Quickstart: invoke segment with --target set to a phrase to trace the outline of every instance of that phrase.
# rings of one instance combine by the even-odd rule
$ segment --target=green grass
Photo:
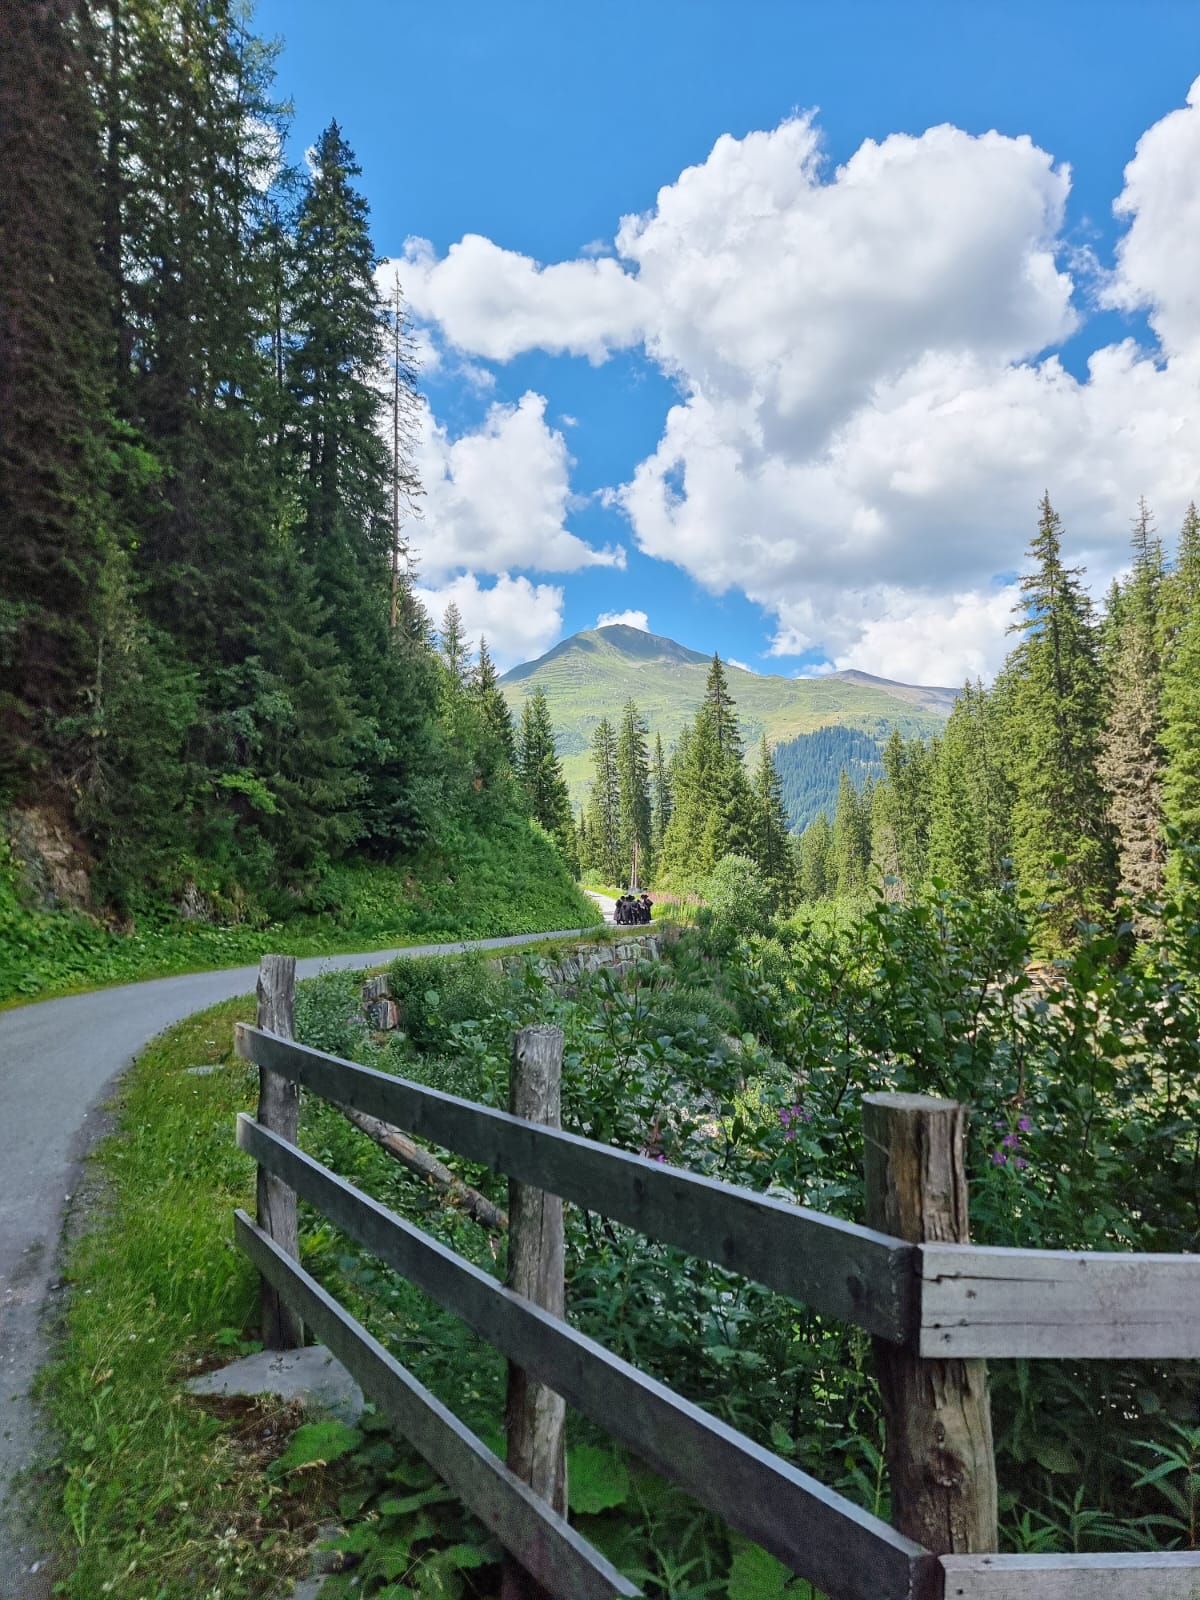
[[[12,862],[0,854],[0,1006],[150,978],[255,963],[266,949],[308,956],[591,926],[602,920],[595,906],[572,883],[547,841],[519,818],[497,822],[486,834],[462,835],[440,856],[427,858],[416,877],[412,870],[361,863],[333,868],[321,886],[319,906],[305,915],[257,926],[185,922],[164,905],[151,909],[133,932],[119,933],[75,913],[35,911],[22,902]]]
[[[333,1490],[322,1473],[308,1475],[298,1493],[266,1481],[263,1464],[281,1450],[298,1418],[278,1403],[204,1406],[183,1394],[181,1382],[191,1372],[233,1356],[256,1303],[255,1274],[230,1242],[232,1209],[253,1203],[253,1168],[233,1143],[234,1114],[255,1105],[258,1075],[232,1056],[233,1022],[255,1015],[249,997],[221,1005],[181,1023],[147,1048],[123,1083],[115,1131],[96,1156],[106,1186],[99,1224],[75,1246],[67,1269],[70,1286],[63,1341],[41,1385],[61,1449],[53,1472],[54,1520],[62,1551],[61,1594],[81,1600],[110,1595],[149,1600],[270,1595],[278,1578],[304,1569],[304,1553]],[[209,1077],[189,1077],[183,1068],[206,1060],[223,1066]]]

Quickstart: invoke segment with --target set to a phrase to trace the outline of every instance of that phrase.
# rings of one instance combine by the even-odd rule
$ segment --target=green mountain
[[[524,700],[539,687],[546,694],[562,764],[576,806],[584,800],[591,777],[589,750],[593,732],[601,717],[616,718],[627,700],[633,698],[648,721],[652,735],[660,733],[668,750],[701,701],[710,657],[666,638],[623,625],[611,625],[579,633],[561,642],[538,659],[510,670],[500,681],[513,715],[519,719]],[[882,744],[896,727],[907,737],[939,733],[956,697],[956,690],[906,685],[852,670],[808,679],[759,675],[725,663],[748,750],[752,752],[764,731],[772,747],[782,747],[824,728],[850,728]],[[796,807],[793,822],[800,823],[810,806]],[[802,754],[807,740],[791,756]]]

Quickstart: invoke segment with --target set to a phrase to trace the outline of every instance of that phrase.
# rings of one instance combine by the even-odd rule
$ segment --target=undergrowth
[[[520,818],[500,818],[484,833],[456,833],[410,869],[357,863],[331,868],[302,911],[278,921],[260,917],[222,924],[183,919],[167,904],[146,903],[131,926],[120,932],[75,912],[39,910],[26,901],[6,842],[0,833],[0,1005],[148,978],[253,963],[268,948],[304,956],[368,950],[400,945],[591,927],[602,920],[594,904],[575,887],[547,839]]]

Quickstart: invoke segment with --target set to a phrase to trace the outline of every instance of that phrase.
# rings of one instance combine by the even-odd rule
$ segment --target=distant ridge
[[[517,719],[526,698],[539,687],[545,692],[564,769],[576,805],[584,800],[590,780],[589,748],[594,729],[603,716],[615,721],[628,699],[635,699],[653,734],[660,733],[668,751],[701,702],[710,656],[670,639],[620,623],[583,631],[560,642],[542,656],[508,671],[499,682]],[[764,733],[774,747],[824,728],[851,728],[882,744],[896,727],[906,737],[929,737],[941,730],[957,695],[953,689],[910,685],[852,670],[807,679],[758,674],[725,663],[747,748],[756,746]]]
[[[668,638],[640,630],[626,624],[609,624],[599,628],[583,631],[562,641],[541,657],[512,669],[501,678],[502,683],[516,683],[533,674],[565,654],[618,652],[633,662],[658,660],[707,665],[711,658],[688,648]]]
[[[931,709],[944,708],[944,714],[948,716],[960,691],[953,688],[938,686],[918,686],[906,684],[853,669],[833,673],[828,676],[836,680],[878,689],[899,699]]]

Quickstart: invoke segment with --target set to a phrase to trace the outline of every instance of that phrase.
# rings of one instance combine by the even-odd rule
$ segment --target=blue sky
[[[1200,309],[1183,259],[1200,247],[1200,107],[1187,104],[1200,68],[1200,7],[1187,0],[898,4],[527,3],[410,5],[381,0],[259,0],[257,29],[282,40],[277,86],[293,103],[297,153],[335,116],[360,159],[379,254],[394,259],[427,341],[426,520],[414,535],[432,605],[452,595],[507,665],[610,613],[644,612],[652,629],[767,671],[790,673],[847,665],[928,682],[993,670],[1004,651],[1005,575],[1018,567],[1044,486],[1063,512],[1073,550],[1102,586],[1119,565],[1138,494],[1148,497],[1169,536],[1192,495],[1200,454]],[[623,216],[644,218],[614,246]]]

